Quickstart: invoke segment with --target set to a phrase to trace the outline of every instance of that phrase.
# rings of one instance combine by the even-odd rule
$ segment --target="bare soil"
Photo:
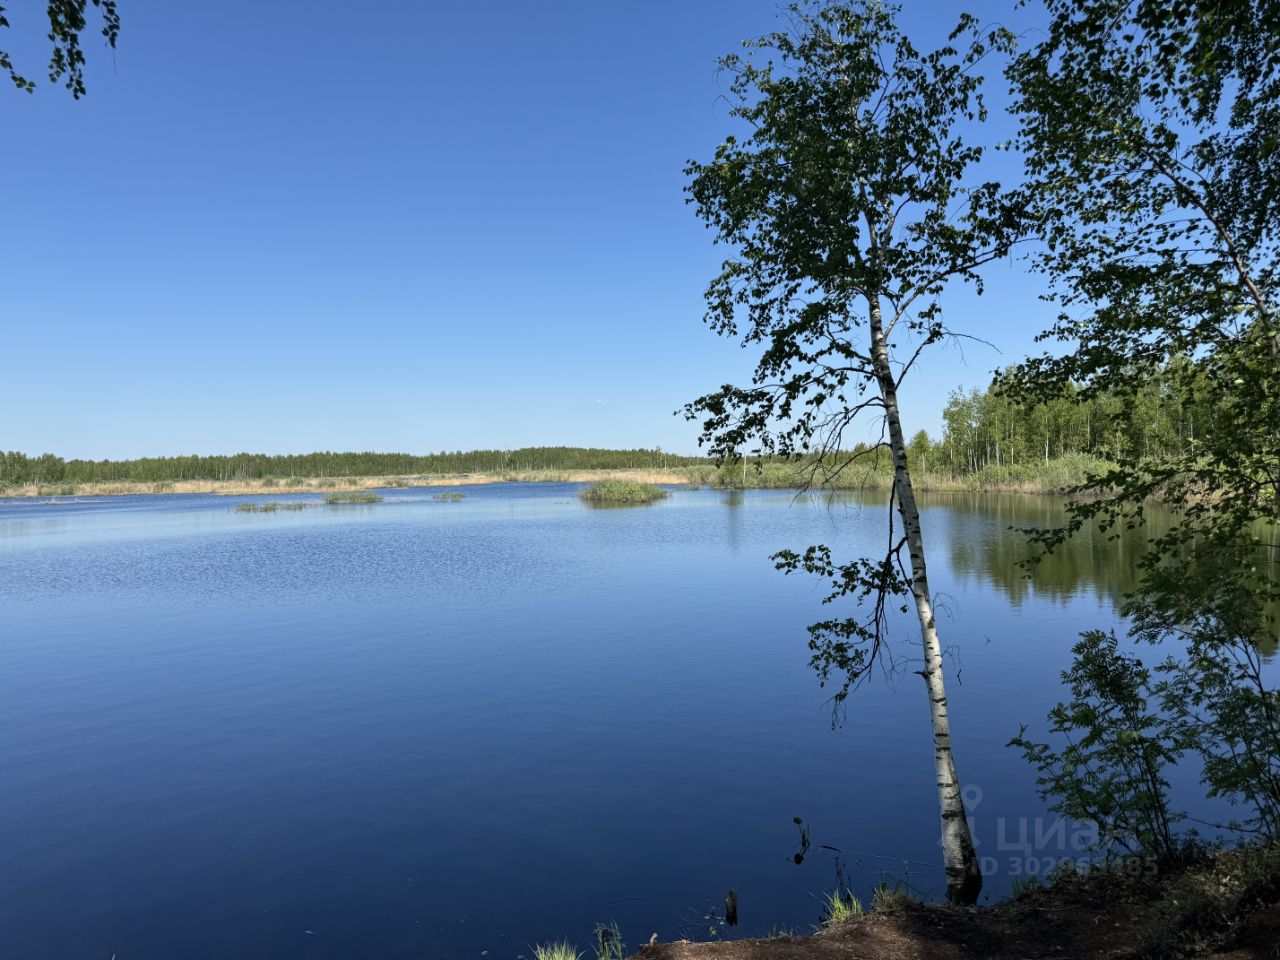
[[[1208,946],[1183,945],[1171,952],[1152,943],[1168,943],[1169,902],[1159,883],[1122,876],[1099,875],[1068,879],[989,908],[956,909],[941,905],[909,902],[856,917],[810,936],[703,943],[684,942],[652,944],[636,952],[634,960],[1121,960],[1127,958],[1203,956],[1218,960],[1280,960],[1280,903],[1260,904],[1205,942]]]

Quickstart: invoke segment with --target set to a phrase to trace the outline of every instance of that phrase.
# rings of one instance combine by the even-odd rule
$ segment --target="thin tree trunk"
[[[888,347],[879,303],[872,301],[870,321],[873,359],[877,381],[883,398],[894,465],[896,495],[911,560],[911,587],[921,629],[924,664],[921,674],[926,684],[930,707],[935,753],[936,781],[940,805],[941,839],[949,902],[958,905],[970,905],[976,902],[982,886],[982,876],[965,810],[951,743],[947,694],[945,690],[942,654],[927,576],[926,561],[918,508],[914,495],[897,401],[897,386],[889,361]]]

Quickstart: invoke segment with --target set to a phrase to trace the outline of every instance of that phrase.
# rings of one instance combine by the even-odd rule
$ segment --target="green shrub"
[[[1184,816],[1169,808],[1165,769],[1178,761],[1185,749],[1175,725],[1150,708],[1156,699],[1150,670],[1137,658],[1121,651],[1114,633],[1087,631],[1073,649],[1075,662],[1063,676],[1075,699],[1055,706],[1049,714],[1051,732],[1063,738],[1060,748],[1026,739],[1025,728],[1011,742],[1037,770],[1041,796],[1051,802],[1050,809],[1078,822],[1095,824],[1100,834],[1099,844],[1107,855],[1122,853],[1170,861],[1179,855],[1180,842],[1174,827]]]

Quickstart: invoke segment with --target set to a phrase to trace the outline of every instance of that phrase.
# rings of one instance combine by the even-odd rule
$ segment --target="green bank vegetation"
[[[594,483],[579,492],[579,497],[586,503],[597,505],[630,505],[649,504],[668,497],[669,492],[653,484],[621,479],[606,479]]]
[[[384,498],[380,495],[369,491],[352,491],[350,492],[338,492],[326,494],[324,498],[324,504],[331,505],[370,504],[382,502]]]
[[[235,508],[237,512],[250,513],[272,513],[282,511],[290,512],[304,510],[313,505],[309,503],[297,501],[279,502],[274,501],[259,504],[255,503],[239,503]]]
[[[674,455],[658,449],[619,450],[555,447],[429,454],[321,453],[281,456],[251,454],[89,461],[0,450],[0,491],[21,489],[41,497],[91,492],[92,485],[149,484],[148,492],[168,492],[162,484],[195,481],[287,490],[325,489],[377,476],[379,486],[394,488],[438,483],[442,477],[574,482],[582,471],[654,472],[663,482],[701,484],[727,488],[792,488],[807,485],[830,489],[887,488],[892,484],[892,462],[887,447],[857,444],[821,457],[760,455],[718,464],[712,458]],[[984,390],[954,391],[943,411],[940,438],[918,430],[906,445],[918,489],[1054,492],[1077,486],[1128,457],[1190,454],[1220,425],[1225,411],[1212,403],[1200,373],[1182,356],[1136,379],[1133,390],[1087,389],[1074,381],[1063,384],[1057,397],[1015,396],[993,384]]]

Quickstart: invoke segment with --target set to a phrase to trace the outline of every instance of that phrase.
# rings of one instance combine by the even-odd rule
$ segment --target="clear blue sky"
[[[4,229],[0,229],[1,448],[89,457],[320,449],[434,450],[552,444],[695,450],[696,429],[670,414],[681,403],[749,371],[746,355],[702,326],[702,291],[722,255],[682,197],[684,161],[707,156],[730,128],[714,58],[778,24],[775,0],[563,0],[487,3],[119,0],[124,21],[118,52],[89,42],[88,97],[78,102],[44,82],[32,97],[0,87]],[[935,431],[949,389],[986,383],[992,368],[1028,351],[1046,313],[1022,264],[997,266],[986,297],[954,299],[949,320],[1001,348],[942,349],[921,368],[903,405],[909,428]],[[12,26],[0,39],[28,75],[44,77],[42,3],[8,4]],[[941,38],[959,8],[948,2],[906,1],[903,22],[925,45]],[[970,10],[1021,29],[1029,20],[1008,0],[969,5]]]

